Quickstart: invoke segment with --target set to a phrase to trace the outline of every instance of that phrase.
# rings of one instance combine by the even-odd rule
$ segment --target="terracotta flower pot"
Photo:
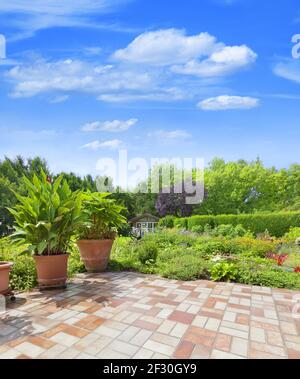
[[[92,272],[104,272],[107,268],[114,240],[81,240],[77,242],[80,253],[82,259],[85,265],[87,271]]]
[[[69,254],[62,254],[64,255],[40,256],[34,256],[37,272],[38,284],[41,289],[62,288],[66,288],[67,274],[67,270]]]
[[[0,262],[0,294],[3,294],[1,295],[7,294],[7,293],[9,289],[9,276],[10,270],[13,264],[10,262]]]

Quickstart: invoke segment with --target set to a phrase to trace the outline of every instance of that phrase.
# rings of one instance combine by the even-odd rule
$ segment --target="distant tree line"
[[[160,216],[174,215],[179,217],[193,215],[242,214],[242,213],[269,212],[284,210],[300,210],[300,164],[294,164],[285,169],[268,168],[258,159],[252,162],[241,160],[234,162],[226,162],[222,159],[216,157],[205,169],[204,175],[205,181],[205,197],[203,202],[196,206],[185,206],[185,194],[174,194],[174,186],[184,180],[181,171],[173,167],[170,182],[171,188],[170,195],[161,190],[168,184],[163,182],[161,171],[169,167],[156,166],[150,171],[148,180],[141,182],[133,192],[125,193],[119,188],[114,188],[111,179],[109,179],[109,189],[115,191],[111,196],[127,208],[126,217],[131,218],[139,214],[147,212]],[[24,175],[29,178],[43,169],[47,175],[52,176],[51,172],[46,161],[39,157],[31,159],[24,159],[19,156],[14,159],[5,158],[0,163],[0,234],[6,234],[12,226],[13,221],[6,208],[14,205],[16,201],[13,191],[25,195],[25,191],[22,179]],[[97,179],[89,175],[81,177],[73,173],[63,173],[73,191],[80,190],[97,191]],[[158,179],[161,191],[158,195],[151,193],[151,189]]]

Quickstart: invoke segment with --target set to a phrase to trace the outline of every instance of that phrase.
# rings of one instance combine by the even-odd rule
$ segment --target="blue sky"
[[[300,4],[295,0],[260,1],[256,0],[175,0],[67,0],[62,3],[57,0],[44,0],[40,6],[33,0],[14,0],[0,3],[0,31],[7,39],[7,57],[0,61],[0,158],[20,154],[26,157],[40,155],[46,158],[54,171],[73,171],[82,175],[89,173],[96,174],[96,161],[103,157],[117,157],[118,149],[127,148],[131,157],[203,157],[206,163],[216,156],[230,160],[243,159],[252,160],[259,156],[269,166],[285,167],[299,160],[300,59],[292,58],[292,37],[300,32]]]

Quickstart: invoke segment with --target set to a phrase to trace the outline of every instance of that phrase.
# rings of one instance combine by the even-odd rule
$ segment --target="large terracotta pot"
[[[107,268],[114,240],[81,240],[77,242],[77,243],[82,259],[85,265],[87,271],[92,272],[104,272]]]
[[[69,254],[61,254],[63,255],[39,256],[34,256],[35,261],[36,265],[38,282],[39,288],[43,289],[60,288],[65,288],[67,279],[67,270]]]
[[[0,262],[0,294],[4,295],[7,294],[7,293],[9,289],[9,276],[10,270],[13,264],[10,262]]]

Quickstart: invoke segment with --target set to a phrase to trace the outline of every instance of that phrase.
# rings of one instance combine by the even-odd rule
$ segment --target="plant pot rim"
[[[11,266],[13,265],[13,262],[9,261],[0,261],[0,266],[8,265]]]
[[[92,242],[107,241],[115,241],[115,237],[114,239],[82,239],[77,241],[77,243],[80,242]]]
[[[0,261],[0,270],[3,269],[11,268],[13,266],[13,262],[5,261]]]
[[[36,255],[36,254],[32,257],[37,258],[45,258],[60,257],[69,256],[72,254],[68,253],[62,253],[64,254],[59,254],[43,255]]]

